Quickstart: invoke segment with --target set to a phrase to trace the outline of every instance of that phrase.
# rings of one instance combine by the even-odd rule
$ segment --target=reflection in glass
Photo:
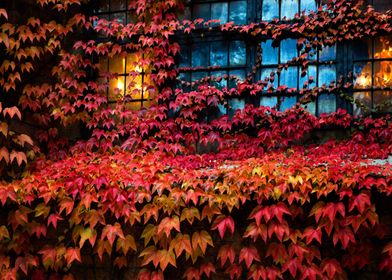
[[[211,19],[216,20],[220,20],[220,24],[223,24],[227,22],[228,16],[228,3],[224,2],[222,3],[215,3],[211,4]]]
[[[273,79],[273,86],[275,90],[278,86],[278,78],[276,73],[276,69],[272,68],[263,68],[261,71],[260,79],[261,81],[265,81],[267,79],[271,79],[271,74]],[[268,81],[268,86],[270,85],[270,81]],[[274,72],[273,74],[271,73]]]
[[[374,85],[378,87],[392,87],[392,62],[390,61],[381,61],[379,62],[375,62],[374,65],[374,72],[375,70],[374,77]]]
[[[302,104],[302,107],[306,109],[307,111],[313,115],[316,115],[316,102],[312,101],[311,102],[304,104]]]
[[[126,24],[126,13],[124,12],[120,13],[114,13],[110,15],[111,20],[115,20],[120,23],[122,24]]]
[[[281,73],[280,80],[280,85],[282,86],[286,86],[289,88],[293,88],[297,89],[298,74],[297,67],[288,67],[288,69],[287,70],[283,69]]]
[[[355,92],[353,95],[354,101],[353,110],[353,114],[356,116],[362,115],[367,112],[362,108],[361,104],[366,108],[371,109],[371,93],[369,92]]]
[[[207,72],[193,72],[191,75],[191,80],[192,82],[201,80],[201,79],[206,77],[207,76]]]
[[[232,1],[234,2],[230,2],[230,10],[229,21],[234,21],[236,25],[237,24],[239,25],[241,24],[245,24],[247,21],[247,1]]]
[[[323,94],[318,96],[318,114],[326,113],[328,114],[336,111],[336,96],[331,94]]]
[[[306,15],[307,14],[311,11],[317,11],[317,7],[316,0],[301,0],[301,5],[300,10],[302,11],[306,11]]]
[[[242,110],[245,106],[245,101],[246,100],[237,98],[233,98],[228,100],[229,109],[229,113],[230,115],[234,113],[237,110]]]
[[[223,66],[221,67],[227,66],[228,62],[227,48],[227,44],[224,42],[215,42],[210,44],[210,65],[213,66]]]
[[[230,43],[230,66],[246,65],[246,46],[244,42],[242,41],[234,41]]]
[[[189,53],[187,48],[182,48],[180,54],[180,60],[179,67],[189,67],[190,65],[190,60]]]
[[[375,49],[374,58],[378,59],[381,58],[392,58],[392,46],[391,42],[390,42],[392,38],[390,37],[379,37],[375,42]]]
[[[262,2],[262,20],[267,21],[269,21],[275,18],[279,18],[279,1],[277,0],[265,0],[263,1]]]
[[[280,106],[280,111],[284,111],[291,108],[297,103],[297,99],[296,96],[286,96],[285,98],[284,96]]]
[[[244,81],[245,79],[245,71],[243,70],[231,70],[233,71],[229,71],[229,80],[228,82],[229,88],[235,88],[237,85],[237,78],[240,81]],[[234,78],[230,78],[230,76],[236,77]]]
[[[227,87],[227,79],[224,79],[224,75],[228,74],[227,73],[226,71],[213,71],[212,73],[211,71],[211,76],[214,77],[214,80],[218,79],[216,78],[221,78],[220,81],[211,81],[211,85],[216,87],[220,89],[224,88],[222,87]]]
[[[307,88],[311,89],[312,88],[316,86],[317,72],[317,67],[313,65],[310,65],[307,70],[307,72],[305,76],[304,77],[300,77],[300,82],[299,86],[301,90],[304,86],[305,82],[308,82],[311,76],[312,78],[313,76],[313,81],[310,85],[309,82]]]
[[[208,59],[209,55],[208,54],[209,50],[209,46],[206,44],[197,44],[192,47],[192,66],[195,67],[199,67],[204,66],[204,67],[208,66]]]
[[[390,91],[375,91],[373,96],[373,100],[375,109],[379,112],[392,112],[392,92]]]
[[[197,4],[193,6],[193,11],[192,18],[195,19],[202,18],[206,20],[209,20],[210,18],[210,5],[208,4]]]
[[[277,104],[277,97],[275,96],[270,97],[266,96],[262,96],[260,99],[260,106],[271,107],[271,108],[276,106]]]
[[[285,16],[288,19],[294,18],[295,14],[299,13],[298,12],[298,5],[299,1],[297,0],[281,0],[281,16],[282,20]]]
[[[266,42],[262,42],[261,44],[262,52],[262,63],[263,65],[274,64],[278,64],[279,52],[279,48],[273,48],[272,45],[272,41],[274,40],[267,40]]]
[[[324,84],[328,87],[332,81],[336,81],[336,67],[333,65],[329,66],[325,65],[319,67],[319,77],[318,86],[320,87]]]
[[[389,0],[373,0],[373,5],[376,11],[382,12],[386,12],[388,10],[392,9],[392,2]]]
[[[109,10],[109,0],[98,0],[96,5],[93,5],[93,11],[96,12],[100,13],[103,12],[108,12]]]
[[[324,46],[320,52],[319,55],[319,60],[322,61],[326,61],[335,60],[336,58],[336,45],[332,46]]]
[[[285,63],[291,60],[296,57],[297,57],[297,41],[294,39],[287,39],[282,41],[281,42],[280,51],[280,55],[281,63]]]
[[[372,63],[370,62],[365,63],[367,64],[362,63],[358,63],[354,64],[354,79],[355,77],[354,87],[357,88],[361,89],[368,88],[372,86]]]

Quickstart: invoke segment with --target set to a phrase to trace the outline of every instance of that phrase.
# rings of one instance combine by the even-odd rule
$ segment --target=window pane
[[[93,12],[95,13],[108,12],[109,10],[109,0],[98,0],[94,6],[93,4]]]
[[[188,48],[187,48],[184,46],[183,46],[180,53],[180,60],[179,67],[189,67],[190,65],[190,57]]]
[[[335,95],[327,94],[323,94],[318,97],[318,114],[326,113],[328,114],[336,111],[336,99]]]
[[[375,62],[374,65],[374,85],[378,87],[391,87],[392,85],[392,62],[390,61],[382,61],[380,62]]]
[[[220,81],[211,81],[211,85],[221,89],[221,88],[226,87],[227,87],[227,79],[224,79],[224,75],[228,74],[227,73],[226,71],[213,71],[212,73],[211,71],[211,76],[213,76],[215,80],[220,78]]]
[[[192,14],[193,19],[204,18],[202,19],[209,20],[210,18],[210,5],[208,4],[198,4],[193,6],[193,16]]]
[[[391,37],[381,37],[376,40],[375,41],[375,51],[374,58],[378,59],[381,58],[392,58],[392,50]]]
[[[312,65],[308,67],[306,75],[304,77],[300,77],[300,82],[299,86],[301,90],[304,86],[304,83],[309,81],[310,77],[313,77],[313,83],[310,84],[309,83],[307,88],[311,89],[312,88],[316,86],[317,72],[317,66]]]
[[[233,114],[236,110],[240,110],[244,108],[245,106],[245,101],[246,100],[237,98],[233,98],[229,100],[228,99],[228,104],[230,108],[229,109],[229,114]]]
[[[126,13],[124,12],[122,13],[114,13],[110,15],[110,19],[113,20],[115,20],[122,24],[126,24]]]
[[[297,41],[293,39],[286,39],[281,42],[280,50],[281,62],[281,63],[285,63],[291,60],[296,57],[297,57]]]
[[[134,100],[138,99],[142,99],[142,88],[144,88],[144,90],[146,90],[146,86],[144,85],[142,75],[138,75],[136,76],[128,76],[126,79],[126,94],[132,98]]]
[[[280,106],[280,111],[284,111],[291,108],[295,105],[297,101],[296,96],[292,96],[288,97],[283,97],[283,99]]]
[[[208,66],[209,52],[209,48],[208,44],[202,43],[200,44],[194,45],[192,48],[192,66],[195,67],[202,67],[200,66],[206,67]]]
[[[301,0],[301,5],[300,10],[302,11],[306,11],[308,15],[309,10],[310,11],[316,11],[317,9],[317,7],[316,0]]]
[[[130,11],[132,12],[127,12],[127,23],[136,23],[138,20],[136,15],[134,11]]]
[[[289,88],[293,88],[297,89],[298,78],[298,74],[297,67],[289,67],[287,70],[283,69],[281,73],[280,80],[280,85],[282,86],[286,86]]]
[[[227,22],[228,16],[228,3],[222,2],[224,3],[215,3],[211,4],[211,19],[216,20],[220,20],[220,24],[223,24]]]
[[[329,86],[332,81],[336,81],[336,71],[335,66],[320,66],[319,69],[319,77],[318,86],[320,87],[324,84],[327,86]]]
[[[263,81],[267,79],[271,79],[271,76],[274,80],[273,81],[273,86],[275,90],[278,86],[278,78],[276,73],[276,69],[272,68],[263,68],[261,71],[261,73],[260,80]],[[270,84],[270,81],[268,81],[268,88]],[[271,73],[274,72],[273,74]]]
[[[266,42],[262,42],[261,44],[262,52],[262,63],[263,65],[274,64],[278,64],[279,52],[279,48],[276,48],[272,47],[272,40],[267,40]]]
[[[372,85],[372,64],[373,63],[370,62],[366,63],[358,63],[354,64],[354,80],[355,78],[354,87],[357,88],[363,89],[366,88],[370,88]]]
[[[373,0],[373,5],[376,11],[384,12],[390,9],[392,9],[392,2],[389,0]]]
[[[367,112],[363,111],[362,105],[364,105],[364,107],[370,109],[371,107],[371,93],[369,92],[355,92],[353,95],[354,101],[353,110],[353,114],[356,116],[362,115]]]
[[[237,85],[237,78],[240,81],[244,81],[246,75],[244,70],[232,70],[234,71],[229,71],[229,79],[228,84],[230,88],[235,88]]]
[[[263,96],[260,99],[260,106],[271,107],[271,108],[276,106],[277,104],[277,97],[275,96],[271,97]]]
[[[368,59],[372,57],[372,41],[370,40],[356,40],[354,41],[353,41],[350,47],[352,51],[352,59],[355,60],[364,60]]]
[[[111,0],[110,10],[113,11],[119,11],[126,10],[126,0]]]
[[[108,61],[107,57],[100,57],[99,60],[99,71],[102,72],[107,72],[108,70]]]
[[[191,78],[192,82],[201,80],[203,78],[207,76],[207,72],[195,72],[191,74]]]
[[[319,60],[322,61],[326,61],[335,60],[336,58],[336,45],[332,46],[327,46],[323,47],[319,54]]]
[[[230,16],[229,21],[233,21],[237,24],[245,24],[247,21],[247,2],[245,1],[233,1],[235,2],[230,2]]]
[[[262,20],[267,21],[269,21],[275,18],[279,18],[279,1],[277,0],[265,0],[263,1],[262,2]]]
[[[228,62],[228,56],[227,52],[228,50],[227,43],[223,42],[215,42],[210,44],[210,65],[213,66],[220,66],[224,67],[227,66]]]
[[[234,41],[230,43],[230,65],[232,66],[245,65],[246,63],[246,46],[244,42],[242,41]]]
[[[117,57],[109,60],[109,71],[113,73],[125,74],[125,58]]]
[[[392,102],[391,104],[392,98],[392,92],[388,91],[376,91],[373,96],[374,106],[378,112],[392,112]]]
[[[122,97],[124,93],[125,81],[124,76],[119,76],[118,78],[110,79],[109,84],[109,101],[115,101]]]
[[[313,115],[316,115],[316,102],[313,101],[306,104],[304,104],[301,106],[307,110],[307,111]]]
[[[285,16],[288,19],[293,18],[298,12],[298,0],[281,0],[281,16],[282,20]]]

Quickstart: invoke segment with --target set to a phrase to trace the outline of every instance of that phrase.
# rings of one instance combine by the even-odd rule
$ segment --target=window
[[[93,0],[93,13],[100,18],[103,18],[109,20],[116,20],[124,24],[130,23],[135,21],[134,11],[128,9],[128,0]]]
[[[373,6],[375,10],[380,12],[384,12],[388,10],[392,9],[392,1],[388,0],[369,0],[368,3],[372,5],[374,5]]]
[[[354,94],[354,114],[359,115],[374,110],[380,112],[392,112],[391,96],[392,82],[392,37],[381,37],[376,39],[365,42],[360,42],[356,44],[353,54],[353,62],[354,84],[355,91]]]
[[[247,23],[247,1],[241,0],[243,1],[228,1],[224,2],[202,3],[197,3],[192,6],[192,19],[202,18],[207,21],[208,20],[219,20],[221,25],[222,24],[232,21],[238,25]]]
[[[261,19],[265,21],[270,21],[274,19],[292,19],[296,14],[300,14],[303,11],[307,13],[311,11],[315,11],[317,8],[317,0],[262,0]]]
[[[336,46],[326,47],[314,55],[314,57],[310,57],[311,62],[305,77],[301,77],[301,67],[290,61],[299,56],[297,49],[297,41],[294,39],[284,39],[275,47],[271,39],[261,43],[261,48],[262,64],[260,72],[260,80],[265,81],[266,87],[260,98],[260,105],[265,106],[273,107],[280,103],[279,109],[283,111],[295,105],[298,102],[296,94],[312,76],[315,82],[309,85],[310,88],[316,86],[320,87],[325,84],[327,87],[331,82],[336,80],[336,67],[333,62],[336,60]],[[305,106],[312,114],[330,113],[336,110],[336,95],[321,94],[316,102],[310,103]],[[274,91],[280,86],[286,86],[295,94],[284,96],[277,96]],[[283,68],[279,76],[277,73],[279,64],[288,64],[287,69]]]

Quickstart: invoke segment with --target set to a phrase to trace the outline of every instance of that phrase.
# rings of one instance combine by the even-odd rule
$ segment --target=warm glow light
[[[119,79],[118,78],[116,88],[120,89],[121,90],[122,90],[124,86],[122,81]]]
[[[366,88],[370,86],[371,86],[371,78],[367,75],[363,73],[361,73],[360,76],[357,77],[356,81],[356,85],[361,88]]]

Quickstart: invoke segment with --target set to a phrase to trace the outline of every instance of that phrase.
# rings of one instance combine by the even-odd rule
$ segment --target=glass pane
[[[190,67],[190,60],[189,49],[184,46],[182,46],[180,54],[180,60],[179,67]]]
[[[230,2],[230,10],[229,21],[234,21],[236,25],[237,24],[245,24],[247,21],[247,2],[245,1],[233,1],[235,2]]]
[[[389,0],[373,0],[373,5],[376,11],[384,12],[388,10],[392,9],[392,2]]]
[[[190,89],[189,88],[186,84],[180,83],[183,82],[190,82],[190,78],[191,74],[189,73],[180,73],[177,81],[177,88],[181,88],[186,91]]]
[[[310,11],[317,11],[317,7],[316,0],[301,0],[301,5],[300,10],[302,11],[306,11],[308,15],[309,10]]]
[[[307,111],[313,115],[316,115],[316,102],[313,101],[306,104],[304,104],[301,106],[307,110]]]
[[[332,81],[336,81],[336,70],[335,66],[328,66],[324,65],[319,67],[319,77],[318,86],[320,87],[324,84],[328,87]]]
[[[125,105],[125,109],[131,111],[139,110],[141,107],[141,102],[136,101],[134,102],[127,102]]]
[[[245,80],[245,77],[246,75],[244,70],[232,70],[234,71],[229,71],[229,79],[228,84],[230,88],[235,88],[237,85],[237,80],[241,81]]]
[[[297,0],[281,0],[281,16],[282,20],[285,16],[288,19],[293,18],[298,12],[298,5],[299,1]]]
[[[266,42],[262,42],[261,44],[262,52],[262,63],[263,65],[274,64],[278,64],[279,52],[279,48],[276,48],[272,47],[272,44],[273,40],[267,40]]]
[[[286,86],[289,88],[293,88],[297,89],[298,77],[298,72],[297,67],[289,67],[287,70],[283,69],[281,73],[280,80],[280,85],[282,86]]]
[[[374,65],[374,85],[378,87],[391,87],[392,85],[392,61],[383,61],[379,62],[375,62]]]
[[[366,63],[358,63],[354,64],[354,80],[355,78],[354,87],[357,88],[361,88],[359,89],[366,88],[370,88],[372,85],[372,64],[373,63],[370,62]]]
[[[382,112],[392,112],[392,92],[388,91],[376,91],[373,96],[374,106],[377,111]]]
[[[355,60],[366,60],[372,57],[372,41],[368,40],[354,40],[350,46],[350,47],[352,51],[352,59]]]
[[[367,113],[365,108],[370,109],[371,107],[371,93],[369,92],[355,92],[353,95],[354,101],[353,110],[353,114],[356,116],[362,115]]]
[[[218,104],[218,106],[217,106],[219,113],[218,111],[218,116],[221,116],[227,114],[227,108],[222,104]]]
[[[226,71],[214,71],[212,72],[211,73],[212,78],[213,77],[215,81],[211,81],[211,85],[221,89],[221,88],[226,87],[227,87],[227,79],[224,79],[224,75],[228,74],[227,73]],[[219,80],[216,80],[217,79]]]
[[[291,60],[296,57],[297,57],[297,41],[293,39],[286,39],[281,42],[280,51],[280,55],[281,63],[285,63]]]
[[[146,82],[144,81],[143,80],[142,75],[136,75],[138,76],[131,77],[127,77],[126,82],[126,94],[130,96],[133,100],[140,99],[142,99],[142,84],[145,91],[146,89],[146,85],[142,82]]]
[[[326,61],[335,60],[336,58],[336,45],[332,46],[327,46],[323,47],[319,54],[319,60],[322,61]]]
[[[244,42],[242,41],[234,41],[230,43],[230,66],[246,65],[246,46]]]
[[[201,80],[201,79],[206,77],[207,76],[207,72],[195,72],[191,74],[191,78],[192,82]]]
[[[110,10],[113,11],[121,11],[126,10],[126,0],[111,0]]]
[[[179,21],[186,20],[191,20],[191,11],[190,7],[185,7],[183,13],[182,13],[178,15],[178,19]]]
[[[124,76],[119,76],[118,78],[110,79],[109,84],[109,101],[115,101],[122,97],[124,93],[125,81]]]
[[[223,24],[227,22],[228,16],[228,3],[215,3],[211,4],[211,19],[216,20],[220,20],[220,24]]]
[[[272,83],[275,90],[278,86],[278,78],[276,73],[276,69],[272,68],[263,68],[262,70],[261,68],[261,73],[260,80],[263,81],[267,79],[269,79],[268,84],[268,88],[271,83],[270,79],[273,79]]]
[[[233,98],[229,100],[228,99],[229,110],[229,114],[233,114],[236,110],[240,110],[244,108],[245,106],[245,101],[246,100],[237,98]]]
[[[198,44],[193,46],[192,49],[192,66],[195,67],[206,67],[208,66],[209,52],[209,48],[208,44],[202,43],[204,44]]]
[[[124,74],[125,72],[125,58],[117,57],[115,58],[111,58],[109,61],[109,71],[113,73]]]
[[[124,12],[122,13],[114,13],[110,15],[110,19],[113,20],[115,20],[122,24],[126,24],[126,13]]]
[[[227,43],[223,42],[215,42],[210,44],[210,65],[213,66],[220,66],[224,67],[227,66],[228,62],[228,53],[227,55],[228,50]]]
[[[279,18],[279,0],[263,0],[262,3],[262,20],[267,21],[269,21],[275,18]]]
[[[300,77],[300,82],[299,86],[301,90],[304,86],[305,82],[308,82],[311,76],[312,78],[313,76],[313,83],[309,84],[309,82],[307,88],[311,89],[312,88],[316,86],[317,72],[317,66],[312,65],[308,67],[306,75],[304,77]]]
[[[109,0],[98,0],[94,6],[93,4],[93,12],[95,13],[108,12],[109,10]]]
[[[318,97],[318,114],[326,113],[328,114],[336,111],[336,97],[335,95],[327,94],[323,94]]]
[[[136,15],[134,11],[130,11],[132,12],[127,12],[127,23],[136,23],[138,20]]]
[[[292,96],[288,97],[283,97],[283,99],[280,106],[280,111],[284,111],[291,108],[297,103],[297,99],[296,96]]]
[[[100,57],[99,60],[99,71],[102,72],[107,72],[108,70],[108,61],[107,57]]]
[[[260,106],[271,107],[271,108],[276,106],[277,104],[277,98],[276,96],[270,97],[266,96],[262,96],[260,99]]]
[[[195,19],[202,18],[206,20],[209,20],[210,18],[210,5],[208,4],[198,4],[193,6],[193,11],[192,18]]]

